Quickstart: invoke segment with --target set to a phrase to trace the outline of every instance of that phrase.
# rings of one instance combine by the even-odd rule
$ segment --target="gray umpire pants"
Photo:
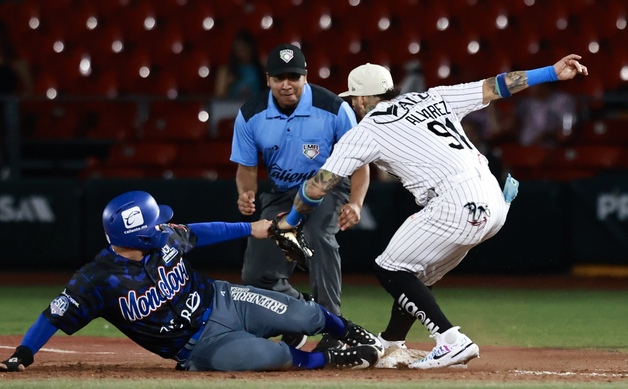
[[[339,252],[339,246],[335,236],[338,231],[338,216],[339,208],[348,202],[350,185],[349,179],[344,179],[331,191],[325,196],[323,201],[305,218],[303,233],[314,251],[314,255],[309,264],[311,295],[318,303],[334,314],[341,315],[341,260]],[[266,289],[282,292],[296,298],[300,298],[300,293],[287,280],[294,273],[295,265],[287,262],[283,253],[272,240],[268,239],[261,240],[249,237],[244,256],[244,262],[242,270],[242,280],[244,284]],[[280,212],[290,212],[292,205],[298,189],[294,189],[286,192],[265,192],[260,194],[261,210],[261,218],[273,220]]]
[[[293,359],[289,346],[285,343],[267,339],[286,333],[301,333],[314,336],[323,330],[325,323],[325,316],[317,303],[292,298],[282,293],[234,284],[223,281],[214,281],[215,292],[212,303],[212,310],[204,329],[193,349],[189,358],[183,365],[185,369],[192,371],[256,371],[283,370],[291,367]]]

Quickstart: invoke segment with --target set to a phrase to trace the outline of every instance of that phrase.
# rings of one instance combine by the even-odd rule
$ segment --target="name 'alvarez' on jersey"
[[[341,176],[349,176],[359,167],[368,163],[375,163],[378,167],[400,180],[404,186],[414,195],[419,205],[425,205],[428,200],[428,190],[451,177],[474,167],[487,166],[489,162],[468,139],[460,123],[461,119],[471,112],[484,108],[488,104],[483,104],[482,81],[430,88],[424,93],[405,93],[392,100],[381,102],[336,144],[334,152],[322,168]]]

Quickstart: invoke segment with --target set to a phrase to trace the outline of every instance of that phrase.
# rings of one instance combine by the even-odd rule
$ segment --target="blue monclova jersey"
[[[161,251],[145,256],[142,261],[134,261],[115,255],[110,246],[103,250],[89,263],[76,272],[63,291],[43,313],[52,324],[70,336],[96,318],[102,317],[140,346],[165,358],[172,358],[201,326],[203,314],[212,301],[213,291],[212,281],[199,272],[193,271],[188,261],[181,256],[196,246],[197,237],[188,226],[169,224],[173,231],[166,246]]]
[[[348,130],[357,125],[355,114],[347,102],[326,89],[315,85],[305,84],[302,96],[296,110],[289,116],[281,113],[277,107],[271,91],[260,94],[245,103],[239,112],[235,123],[232,147],[231,161],[246,166],[258,166],[258,154],[262,154],[262,160],[275,189],[282,192],[293,188],[314,175],[330,155],[335,144]]]

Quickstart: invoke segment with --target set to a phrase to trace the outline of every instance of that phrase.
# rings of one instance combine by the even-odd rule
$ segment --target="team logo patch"
[[[174,258],[176,258],[179,252],[176,248],[166,245],[161,249],[163,257],[163,261],[167,264]]]
[[[137,206],[133,207],[121,212],[121,215],[124,221],[125,228],[128,229],[134,228],[143,225],[144,223],[143,215],[140,208]]]
[[[484,226],[487,222],[490,216],[490,212],[488,204],[477,204],[474,202],[469,202],[463,206],[469,211],[468,221],[471,225],[476,227],[480,227]]]
[[[280,51],[279,55],[282,60],[287,63],[288,63],[293,59],[294,55],[293,50],[289,49],[284,49]]]
[[[303,147],[303,154],[312,161],[320,152],[320,148],[319,145],[315,144],[304,144]]]
[[[64,314],[67,310],[69,306],[69,300],[67,297],[63,296],[59,296],[59,297],[52,301],[50,305],[52,315],[57,316],[63,316]]]

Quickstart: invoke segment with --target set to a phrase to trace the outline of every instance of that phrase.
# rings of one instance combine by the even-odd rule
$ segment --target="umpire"
[[[256,198],[258,191],[258,154],[270,178],[271,188],[259,194],[261,218],[274,219],[280,213],[290,211],[293,200],[301,184],[314,175],[330,155],[334,146],[345,133],[357,124],[355,114],[347,102],[325,88],[308,83],[305,56],[299,48],[290,44],[281,44],[271,51],[267,60],[267,84],[270,89],[248,100],[241,108],[235,120],[231,161],[238,163],[236,178],[239,212],[248,217],[257,211]],[[304,232],[315,254],[309,264],[311,297],[334,314],[341,315],[341,260],[335,234],[358,223],[364,198],[369,184],[369,171],[367,165],[354,174],[350,181],[346,178],[324,198],[320,207],[310,215],[304,226]],[[248,239],[242,271],[242,283],[282,292],[296,298],[309,298],[294,288],[288,281],[296,265],[288,262],[271,240]],[[343,346],[325,335],[317,347],[322,348]],[[294,347],[306,339],[298,336]]]

